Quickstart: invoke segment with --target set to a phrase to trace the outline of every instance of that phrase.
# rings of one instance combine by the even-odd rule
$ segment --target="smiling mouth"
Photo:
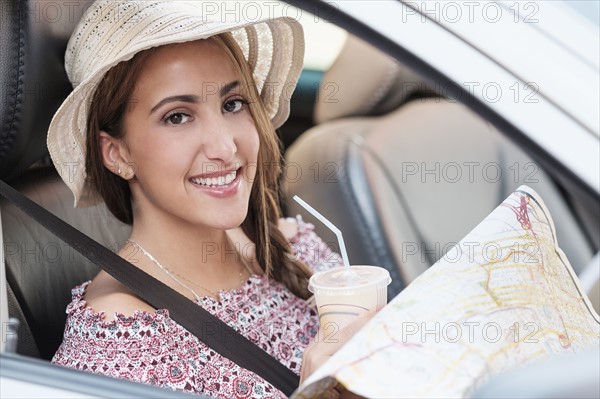
[[[240,175],[241,167],[236,170],[218,176],[206,177],[196,177],[190,178],[190,182],[194,184],[202,187],[215,188],[226,188]]]

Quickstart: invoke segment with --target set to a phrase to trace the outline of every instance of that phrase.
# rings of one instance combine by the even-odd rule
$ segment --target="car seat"
[[[324,76],[315,110],[316,126],[303,134],[287,151],[284,187],[289,214],[301,214],[316,225],[316,231],[336,248],[337,244],[333,234],[292,200],[292,195],[298,195],[320,211],[342,230],[351,263],[379,265],[388,268],[393,279],[388,291],[390,299],[438,259],[521,184],[528,184],[542,196],[550,209],[557,228],[559,242],[577,272],[590,261],[594,252],[564,199],[550,177],[526,154],[463,104],[438,95],[418,76],[360,39],[349,36],[339,56]]]
[[[1,2],[0,23],[0,71],[2,78],[0,89],[0,177],[43,207],[111,249],[118,249],[128,235],[129,228],[116,220],[104,206],[80,209],[73,208],[73,196],[56,172],[47,158],[46,139],[47,128],[53,114],[71,90],[63,65],[66,44],[78,20],[91,1],[72,3],[12,0]],[[9,314],[20,321],[17,348],[17,353],[50,359],[61,342],[66,317],[65,310],[71,298],[70,289],[93,277],[99,269],[6,201],[0,201],[0,207],[4,242],[3,251],[6,262]],[[64,165],[76,172],[81,165]]]

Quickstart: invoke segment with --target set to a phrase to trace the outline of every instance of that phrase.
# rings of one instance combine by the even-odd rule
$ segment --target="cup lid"
[[[376,266],[356,265],[358,266],[350,266],[350,268],[340,267],[322,272],[317,272],[310,278],[308,288],[310,292],[315,293],[320,290],[335,291],[346,291],[350,289],[360,289],[370,287],[374,285],[378,287],[387,287],[391,281],[388,271],[384,268]]]

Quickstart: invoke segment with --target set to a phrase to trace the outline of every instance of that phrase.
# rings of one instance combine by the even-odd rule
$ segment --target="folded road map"
[[[537,193],[527,186],[521,186],[441,259],[409,285],[296,391],[293,398],[314,398],[338,383],[355,393],[370,398],[466,397],[491,377],[524,365],[551,359],[554,355],[598,349],[600,342],[600,319],[578,282],[577,277],[563,252],[558,246],[554,225],[546,207]]]

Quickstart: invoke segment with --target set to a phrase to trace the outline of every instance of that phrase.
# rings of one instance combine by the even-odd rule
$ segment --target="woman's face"
[[[239,226],[246,216],[251,189],[255,175],[259,145],[259,137],[242,88],[243,84],[226,54],[213,42],[202,40],[194,42],[165,46],[158,49],[148,59],[140,72],[132,98],[124,119],[125,135],[123,141],[123,154],[136,172],[130,184],[134,203],[134,218],[140,214],[160,220],[167,218],[210,228],[224,230]]]

